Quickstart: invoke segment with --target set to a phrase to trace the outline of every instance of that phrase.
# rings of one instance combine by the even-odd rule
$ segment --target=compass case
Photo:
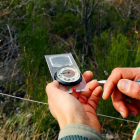
[[[63,66],[59,68],[61,69],[57,69],[59,70],[55,73],[54,78],[56,80],[62,85],[65,86],[75,86],[79,84],[82,80],[82,76],[79,70],[80,69],[78,69],[73,66],[72,66],[66,65],[68,66]]]

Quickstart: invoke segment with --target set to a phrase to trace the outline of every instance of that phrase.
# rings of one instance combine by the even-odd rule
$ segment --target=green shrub
[[[59,15],[58,13],[54,21],[50,32],[54,34],[56,34],[65,38],[69,37],[70,36],[77,31],[77,30],[79,26],[80,22],[78,17],[72,13],[60,13]]]

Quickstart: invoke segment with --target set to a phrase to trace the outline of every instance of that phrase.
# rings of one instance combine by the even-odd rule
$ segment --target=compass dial
[[[82,76],[79,70],[76,68],[72,66],[66,66],[62,67],[55,73],[54,78],[56,80],[61,84],[67,86],[74,86],[78,84],[82,81]]]

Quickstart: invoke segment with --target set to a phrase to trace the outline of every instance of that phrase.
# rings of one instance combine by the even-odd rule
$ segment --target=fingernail
[[[124,119],[124,115],[125,115],[123,111],[120,111],[120,113]]]
[[[134,117],[136,117],[136,113],[132,111],[131,111],[128,113]]]
[[[127,91],[129,86],[129,81],[125,80],[120,80],[119,83],[119,88],[124,91]]]
[[[103,91],[102,97],[104,100],[104,93]]]

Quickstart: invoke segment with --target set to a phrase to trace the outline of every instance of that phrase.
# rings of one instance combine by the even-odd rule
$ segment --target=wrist
[[[70,118],[70,116],[66,119],[62,119],[62,118],[57,120],[60,128],[61,129],[65,126],[69,124],[80,124],[88,126],[94,128],[92,129],[96,129],[100,134],[101,132],[101,126],[98,120],[94,119],[93,121],[92,119],[92,123],[88,118],[85,118],[81,117],[83,118],[80,117],[76,118],[76,114],[73,118],[72,115]]]
[[[61,129],[65,126],[69,124],[81,124],[91,127],[93,126],[91,125],[89,120],[87,120],[79,118],[74,118],[76,117],[72,118],[69,117],[67,120],[62,120],[64,119],[58,120],[58,121],[60,129]]]

